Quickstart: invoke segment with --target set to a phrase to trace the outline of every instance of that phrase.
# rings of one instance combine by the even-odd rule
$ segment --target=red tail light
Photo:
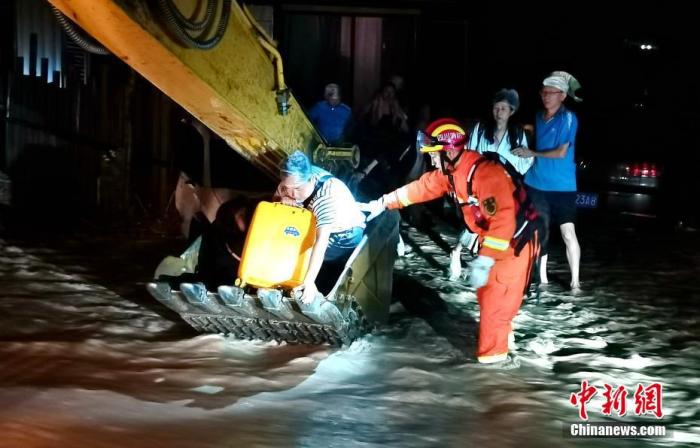
[[[632,177],[656,177],[660,175],[660,172],[655,163],[644,162],[642,163],[634,163],[630,165],[625,165],[625,170],[628,175]]]

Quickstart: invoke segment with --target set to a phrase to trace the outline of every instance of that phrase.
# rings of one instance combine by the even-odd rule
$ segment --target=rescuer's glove
[[[486,256],[480,255],[470,263],[470,273],[468,281],[468,284],[476,289],[478,289],[485,285],[488,281],[489,273],[495,262],[493,258]]]
[[[453,281],[459,280],[461,276],[462,272],[461,257],[461,245],[459,245],[454,249],[453,249],[450,255],[449,275],[449,279]]]
[[[369,222],[378,216],[385,211],[386,207],[382,197],[367,203],[359,203],[360,210],[368,214],[365,221]]]

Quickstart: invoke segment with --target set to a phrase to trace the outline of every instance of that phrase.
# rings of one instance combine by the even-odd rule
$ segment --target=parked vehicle
[[[627,155],[623,153],[600,158],[585,158],[578,163],[578,183],[577,206],[582,209],[599,209],[617,213],[647,218],[657,217],[663,213],[663,193],[664,163],[659,157],[652,154]]]

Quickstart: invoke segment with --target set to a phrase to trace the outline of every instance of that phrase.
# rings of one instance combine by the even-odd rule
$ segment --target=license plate
[[[578,192],[576,199],[576,204],[578,208],[596,208],[598,204],[598,194],[594,193],[586,193]]]

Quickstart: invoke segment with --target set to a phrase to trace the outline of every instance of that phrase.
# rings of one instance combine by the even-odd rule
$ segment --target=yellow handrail
[[[277,79],[277,91],[285,90],[287,89],[284,79],[283,66],[282,59],[281,55],[278,50],[263,37],[258,37],[258,40],[263,47],[271,54],[275,63]]]

